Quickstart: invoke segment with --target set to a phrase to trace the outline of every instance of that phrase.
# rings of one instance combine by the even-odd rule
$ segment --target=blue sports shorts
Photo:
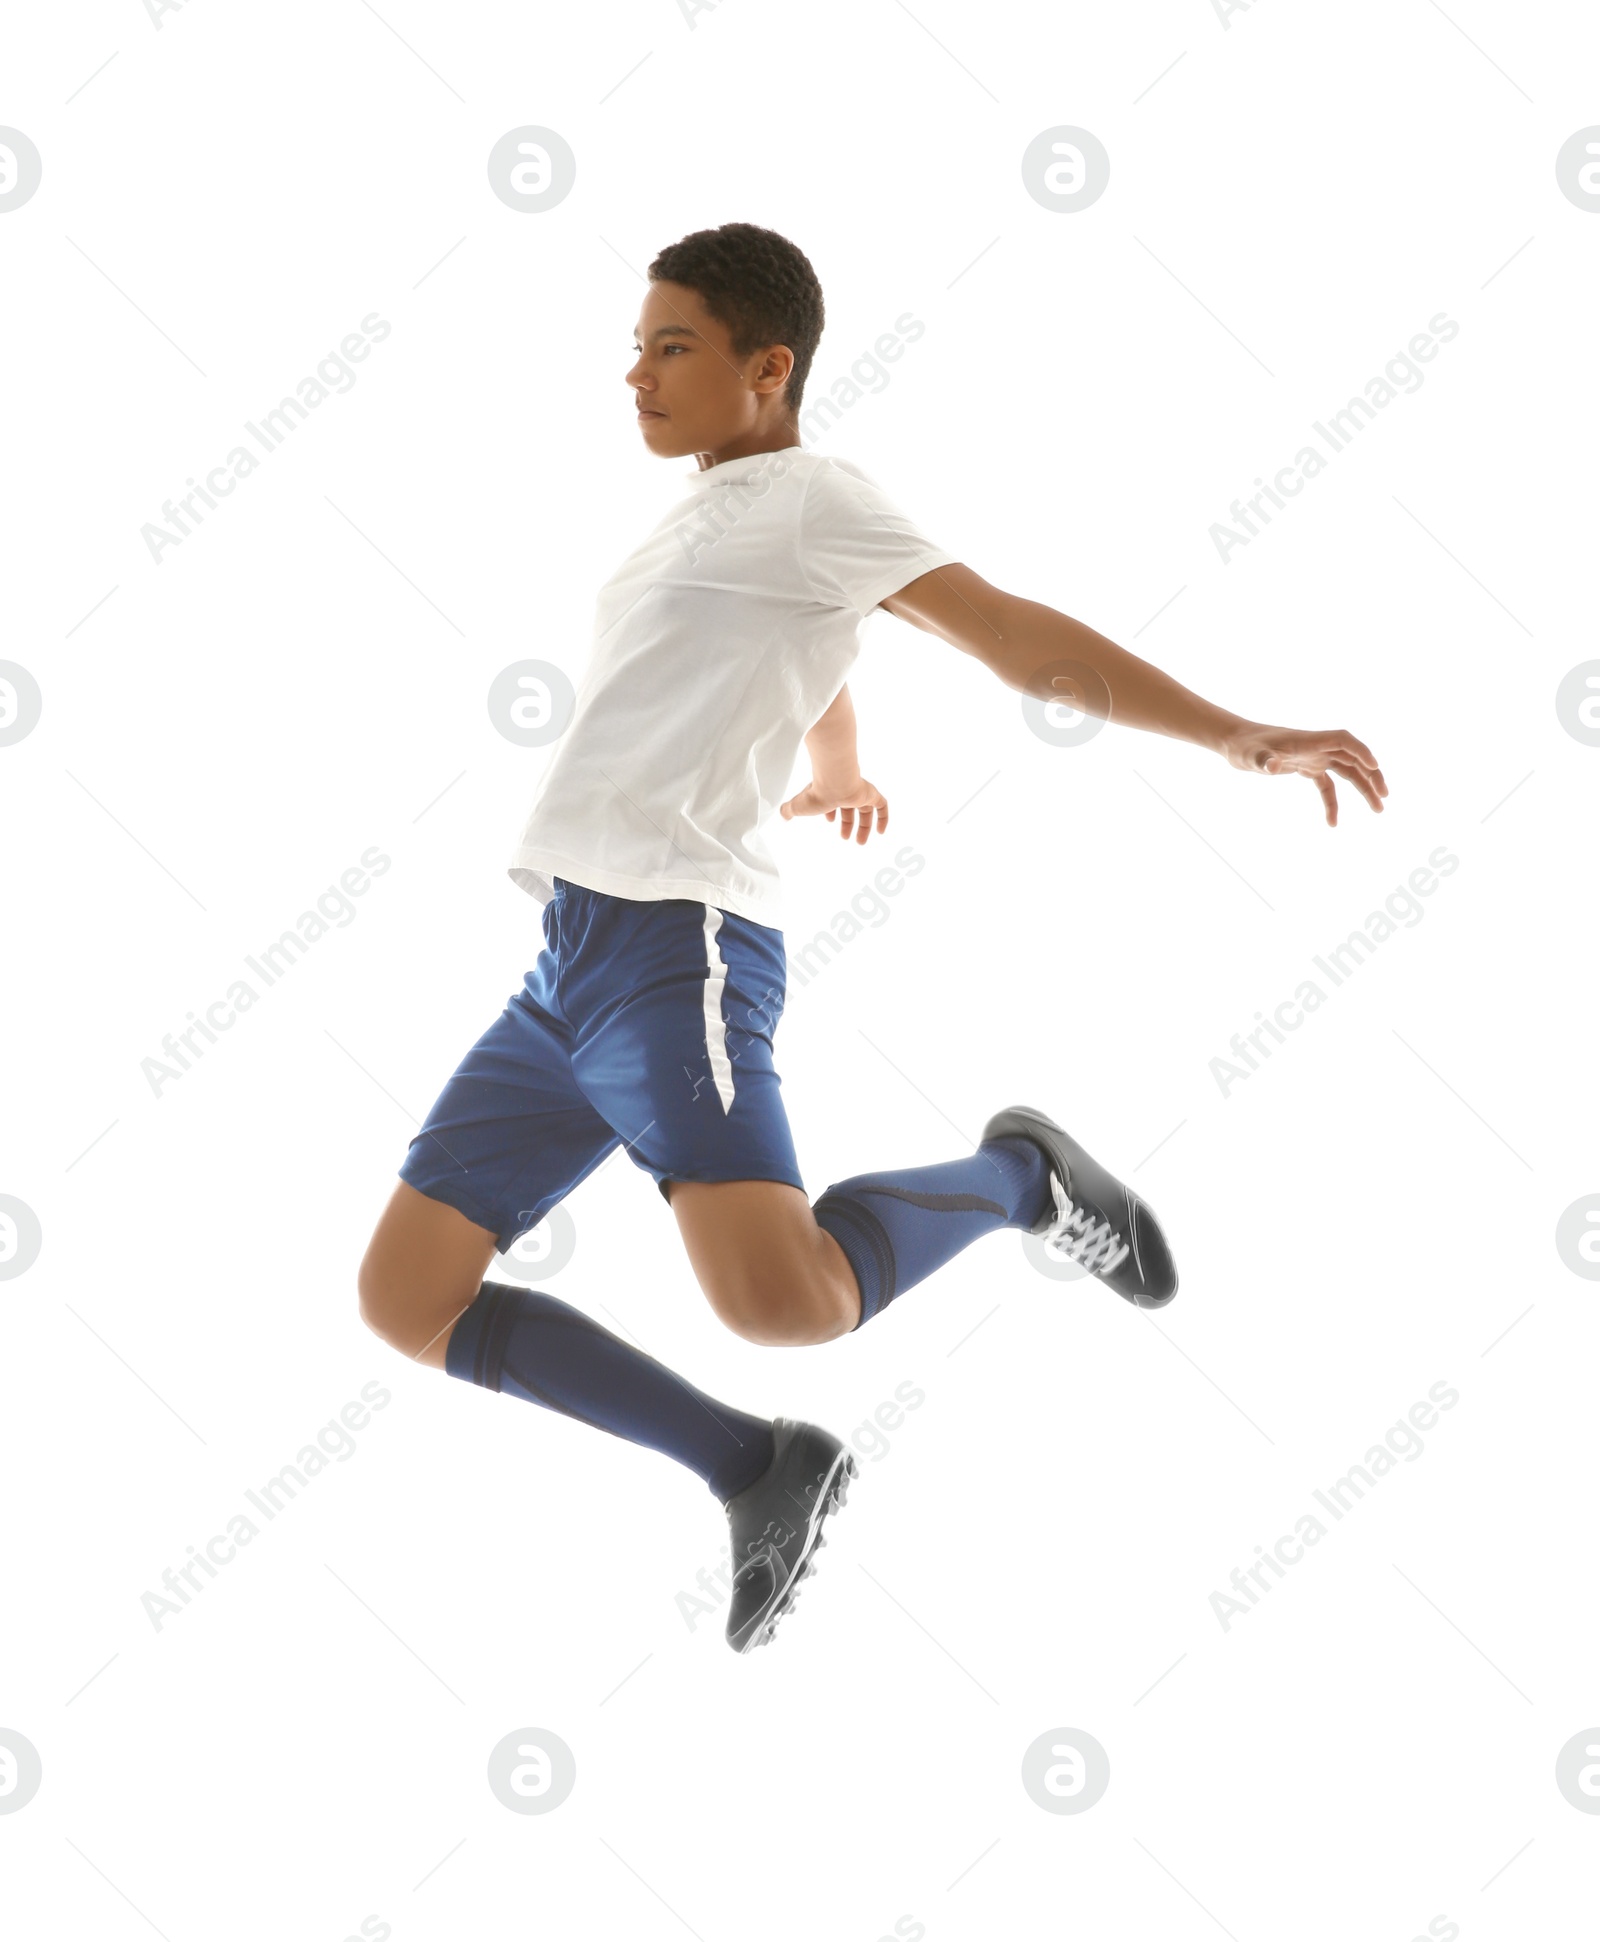
[[[553,898],[543,906],[544,949],[501,1015],[469,1051],[429,1112],[400,1169],[401,1179],[495,1233],[502,1253],[595,1170],[620,1143],[665,1193],[667,1181],[778,1180],[804,1190],[773,1059],[772,1038],[786,998],[786,959],[781,931],[691,900],[632,901],[555,877]]]

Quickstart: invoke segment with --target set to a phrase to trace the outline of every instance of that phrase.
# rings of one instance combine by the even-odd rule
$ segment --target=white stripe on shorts
[[[725,1114],[731,1110],[734,1095],[733,1074],[726,1047],[726,1033],[722,1010],[722,999],[728,971],[715,942],[724,916],[720,909],[707,905],[704,927],[709,975],[705,987],[704,1004],[706,1028],[706,1043],[711,1069]]]

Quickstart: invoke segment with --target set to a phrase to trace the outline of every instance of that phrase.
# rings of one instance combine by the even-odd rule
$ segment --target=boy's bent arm
[[[806,734],[804,739],[814,776],[820,783],[847,783],[859,777],[856,718],[847,683],[840,690],[826,711]]]
[[[1330,827],[1338,821],[1334,774],[1356,787],[1374,810],[1380,811],[1388,787],[1369,748],[1346,730],[1302,731],[1258,723],[1211,703],[1089,627],[1049,607],[999,590],[963,564],[952,564],[921,576],[879,602],[884,609],[976,657],[1010,687],[1044,701],[1063,701],[1092,716],[1188,741],[1222,755],[1232,766],[1266,774],[1299,773],[1316,782]]]
[[[888,804],[881,792],[859,772],[855,712],[847,686],[842,686],[832,703],[804,737],[813,772],[812,782],[780,806],[783,819],[822,813],[832,822],[837,815],[840,837],[864,843],[874,828],[880,835],[887,830]]]

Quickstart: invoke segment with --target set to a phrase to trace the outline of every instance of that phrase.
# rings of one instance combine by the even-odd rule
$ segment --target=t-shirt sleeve
[[[818,467],[808,482],[800,513],[797,542],[801,570],[818,598],[832,605],[844,605],[865,616],[889,595],[936,567],[957,563],[958,556],[941,547],[925,533],[876,484],[859,473],[831,464]]]

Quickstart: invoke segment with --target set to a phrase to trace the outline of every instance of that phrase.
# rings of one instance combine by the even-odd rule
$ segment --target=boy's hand
[[[1388,787],[1372,753],[1365,744],[1346,731],[1304,731],[1253,723],[1243,723],[1223,739],[1222,752],[1233,767],[1266,774],[1299,773],[1314,781],[1322,797],[1327,825],[1337,825],[1338,805],[1333,776],[1338,775],[1357,788],[1375,812],[1380,812]]]
[[[815,780],[779,807],[784,819],[821,813],[831,821],[838,815],[841,839],[849,840],[854,829],[857,842],[865,844],[875,825],[880,835],[887,829],[888,807],[885,797],[871,783],[858,776],[840,787]]]

